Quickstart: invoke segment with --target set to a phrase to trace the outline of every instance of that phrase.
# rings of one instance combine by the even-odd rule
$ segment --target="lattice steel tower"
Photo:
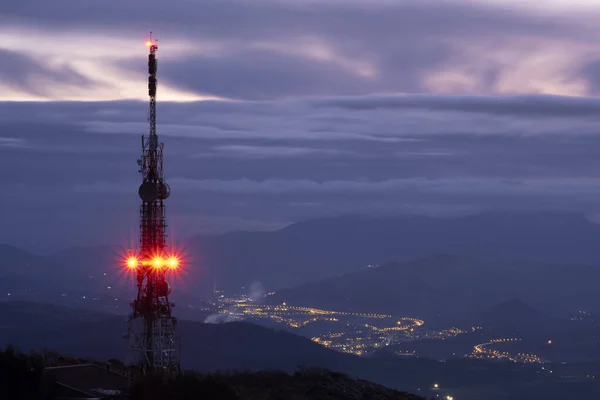
[[[171,315],[174,304],[169,301],[171,287],[166,278],[168,273],[178,268],[179,261],[176,256],[168,253],[166,238],[166,229],[164,200],[169,197],[170,189],[163,179],[163,144],[158,142],[156,130],[157,51],[158,42],[151,39],[146,43],[149,49],[148,66],[148,91],[150,99],[149,110],[149,134],[147,140],[142,134],[142,155],[138,162],[143,180],[138,192],[142,202],[140,209],[140,247],[127,261],[127,266],[134,271],[137,281],[137,296],[131,304],[132,311],[129,317],[129,327],[127,336],[130,340],[131,352],[128,363],[143,373],[162,371],[169,372],[176,372],[180,371],[179,356],[179,343],[176,331],[176,319]]]

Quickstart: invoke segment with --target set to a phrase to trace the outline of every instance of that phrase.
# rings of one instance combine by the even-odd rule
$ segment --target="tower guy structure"
[[[166,278],[168,274],[175,271],[180,264],[176,254],[169,254],[166,239],[166,226],[164,201],[169,197],[170,189],[163,179],[163,144],[159,143],[156,128],[157,56],[158,42],[150,39],[146,44],[149,49],[148,61],[149,133],[147,138],[142,135],[142,154],[138,162],[143,181],[139,188],[138,193],[142,203],[140,209],[140,238],[139,247],[126,259],[126,266],[133,272],[137,282],[137,295],[131,304],[132,310],[130,316],[127,336],[130,341],[131,353],[127,363],[144,374],[152,372],[176,372],[180,371],[179,354],[179,343],[176,331],[176,319],[171,315],[174,304],[169,301],[171,287]]]

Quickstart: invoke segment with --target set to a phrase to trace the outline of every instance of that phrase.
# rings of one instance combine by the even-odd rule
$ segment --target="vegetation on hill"
[[[424,398],[393,390],[367,381],[354,379],[346,375],[318,368],[299,369],[295,374],[288,374],[282,371],[234,372],[207,374],[185,373],[179,376],[173,377],[148,376],[137,381],[133,385],[130,400],[136,400],[171,399],[175,400],[184,399],[258,400],[277,399],[302,400],[309,399],[404,400],[418,400]]]
[[[8,396],[5,398],[24,399],[45,399],[46,391],[43,382],[44,361],[42,356],[38,354],[28,354],[22,353],[12,347],[7,347],[4,351],[0,351],[0,393]]]
[[[394,390],[367,381],[354,379],[346,375],[319,368],[303,368],[292,374],[277,370],[252,372],[242,371],[235,371],[212,374],[204,374],[188,372],[175,376],[148,375],[135,380],[132,385],[131,392],[127,398],[131,400],[200,399],[236,400],[299,399],[332,399],[423,400],[423,398]],[[78,364],[86,361],[62,357],[55,352],[33,353],[29,354],[21,352],[12,347],[7,347],[4,351],[0,351],[0,393],[8,394],[8,398],[34,400],[53,400],[52,383],[44,379],[44,366]]]

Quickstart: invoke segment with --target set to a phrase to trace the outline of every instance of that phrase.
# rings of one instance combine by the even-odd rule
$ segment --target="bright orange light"
[[[127,266],[131,269],[135,269],[138,265],[138,261],[137,258],[133,257],[129,257],[126,262]]]
[[[152,42],[151,41],[147,41],[146,44],[147,47],[151,47],[152,46]]]
[[[175,269],[179,266],[179,262],[178,258],[173,256],[174,257],[170,257],[168,261],[168,265],[170,269]]]
[[[152,262],[153,266],[156,268],[160,268],[162,267],[164,262],[162,258],[158,257],[155,257]]]

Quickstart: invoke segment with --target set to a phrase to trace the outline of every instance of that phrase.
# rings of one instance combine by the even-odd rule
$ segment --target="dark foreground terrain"
[[[293,400],[320,399],[395,400],[424,400],[424,398],[384,387],[364,380],[353,379],[346,375],[322,369],[304,369],[291,374],[279,371],[237,372],[213,374],[202,374],[188,373],[172,379],[163,379],[151,377],[137,381],[132,388],[130,399],[134,400],[173,399],[192,399],[253,400],[268,400],[280,399]]]
[[[115,372],[120,364],[117,360],[112,360],[111,368],[91,366],[89,361],[64,357],[52,352],[26,354],[8,346],[4,351],[0,351],[0,392],[3,398],[30,400],[53,400],[61,398],[84,398],[121,399],[142,400],[217,399],[221,400],[304,399],[335,399],[424,400],[424,398],[395,390],[363,380],[354,379],[344,374],[317,368],[301,369],[292,374],[275,370],[270,371],[236,372],[206,374],[187,372],[173,377],[149,376],[136,379],[130,388],[124,387],[127,379]],[[108,385],[112,382],[118,386],[93,389],[90,385],[90,380],[101,381]],[[56,372],[80,369],[76,373],[62,374]],[[121,379],[98,379],[98,374]],[[61,378],[69,379],[65,383],[61,382]],[[65,388],[69,390],[67,395]]]

